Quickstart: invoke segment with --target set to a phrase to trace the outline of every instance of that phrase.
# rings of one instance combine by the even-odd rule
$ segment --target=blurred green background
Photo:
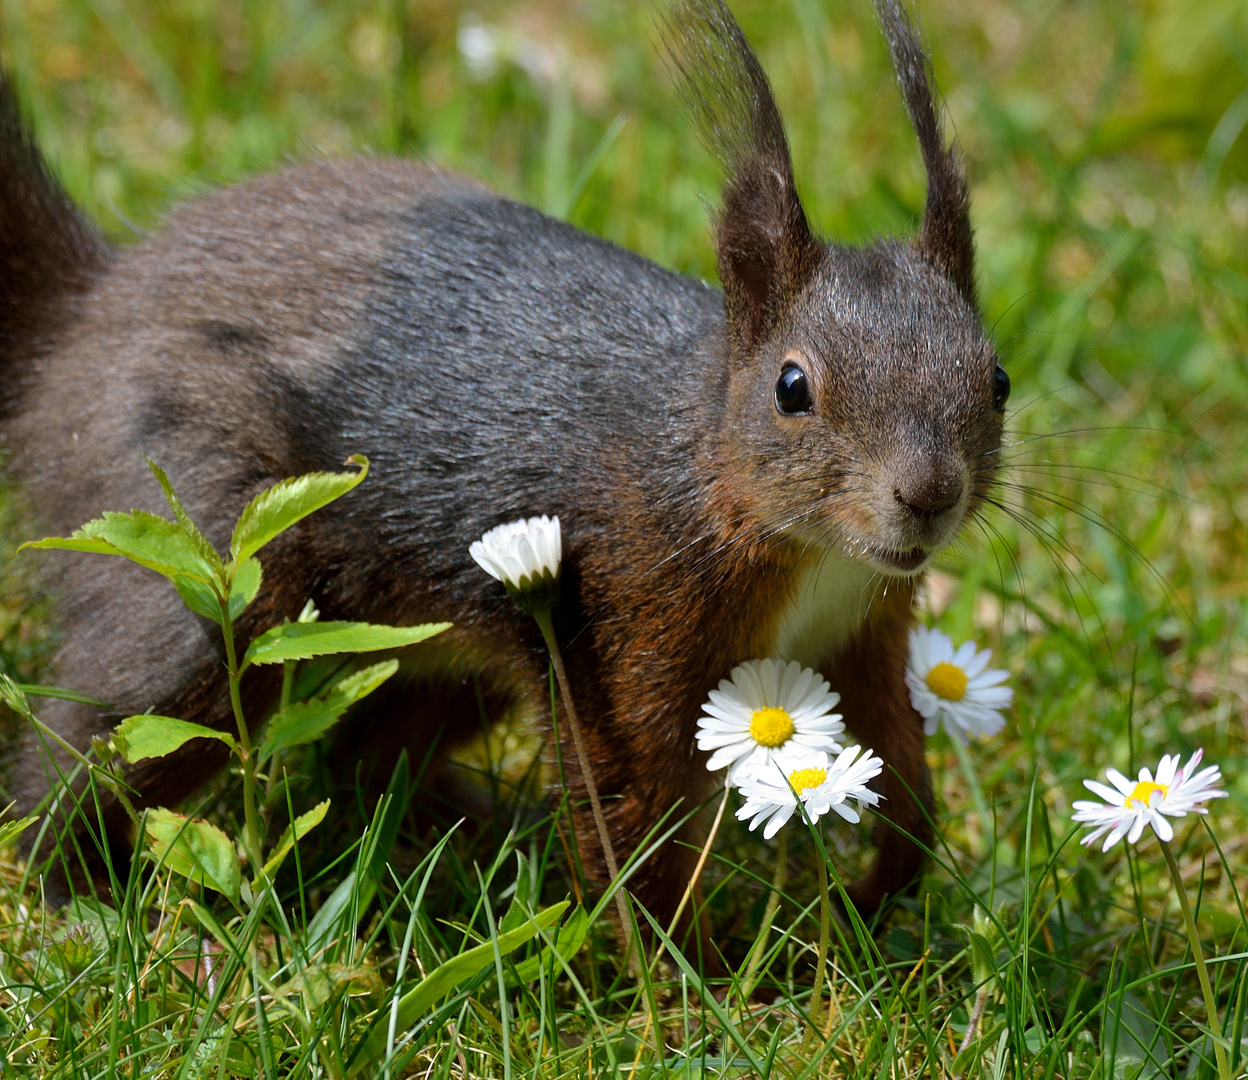
[[[1019,698],[1011,731],[980,752],[982,797],[998,807],[997,860],[1007,864],[1033,779],[1053,813],[1064,816],[1083,776],[1201,745],[1223,766],[1235,797],[1221,808],[1227,857],[1243,869],[1248,798],[1244,724],[1248,693],[1245,455],[1248,431],[1248,5],[1241,0],[923,0],[917,9],[972,180],[981,298],[1014,385],[1001,507],[972,529],[931,584],[927,608],[953,635],[987,638],[1014,673]],[[3,0],[3,55],[21,82],[41,139],[72,193],[117,241],[130,244],[158,227],[171,206],[206,188],[325,153],[410,154],[482,177],[501,190],[683,272],[713,278],[705,200],[714,199],[716,168],[692,136],[655,48],[654,19],[644,4],[615,0],[454,4],[444,0],[26,0]],[[867,0],[736,0],[732,5],[770,73],[790,129],[800,189],[813,222],[830,237],[851,241],[914,230],[923,202],[922,170]],[[932,746],[952,841],[971,863],[985,857],[986,811],[943,740]],[[1082,886],[1091,922],[1105,909],[1101,860]],[[4,647],[17,658],[32,626],[10,617]],[[1211,864],[1206,896],[1230,906],[1227,879]]]

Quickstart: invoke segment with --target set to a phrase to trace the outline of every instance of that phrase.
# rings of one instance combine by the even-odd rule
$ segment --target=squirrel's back
[[[417,164],[364,158],[317,162],[215,193],[179,210],[162,233],[97,266],[75,286],[73,304],[50,309],[52,335],[26,387],[26,404],[8,424],[8,441],[48,528],[68,529],[113,506],[159,508],[141,460],[147,454],[182,476],[183,496],[221,532],[261,480],[330,467],[365,445],[373,457],[372,497],[395,508],[382,518],[400,543],[429,515],[463,520],[465,530],[483,532],[499,514],[539,503],[591,506],[607,472],[669,471],[671,483],[683,488],[690,444],[708,429],[706,412],[724,404],[705,351],[723,337],[720,294],[468,180]]]

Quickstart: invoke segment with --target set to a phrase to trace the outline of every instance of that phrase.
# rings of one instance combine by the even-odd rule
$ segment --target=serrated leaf
[[[183,575],[179,575],[171,579],[185,606],[195,613],[211,620],[219,626],[221,622],[221,615],[219,603],[213,590],[207,583],[189,578]]]
[[[411,627],[395,627],[343,621],[292,623],[272,628],[254,640],[245,655],[243,665],[276,663],[288,660],[299,660],[336,653],[356,653],[398,648],[422,641],[448,628],[451,623],[434,623]]]
[[[164,471],[150,459],[144,459],[157,480],[177,522],[202,557],[219,577],[224,569],[224,564],[219,554],[195,524],[181,503]]]
[[[314,473],[284,480],[256,496],[245,509],[235,528],[231,543],[231,554],[237,564],[254,554],[268,542],[300,520],[350,491],[366,478],[368,471],[368,460],[362,455],[352,455],[346,462],[360,467],[357,473]]]
[[[0,824],[0,851],[5,848],[32,824],[39,820],[38,815],[21,818],[21,819]]]
[[[144,759],[162,757],[174,752],[192,739],[201,738],[215,739],[224,743],[232,750],[236,744],[234,738],[227,733],[175,718],[148,714],[129,716],[114,730],[113,739],[125,760],[132,764]]]
[[[228,603],[231,621],[236,620],[241,614],[254,600],[261,586],[263,575],[261,563],[256,558],[247,558],[237,565]]]
[[[107,511],[101,518],[88,522],[68,538],[52,537],[26,543],[21,548],[52,549],[119,555],[172,579],[182,575],[207,584],[214,578],[213,568],[178,524],[160,516],[141,511],[125,513]]]
[[[263,576],[259,560],[251,558],[244,561],[237,569],[230,591],[228,604],[231,621],[235,621],[258,594]],[[221,625],[220,606],[213,588],[206,583],[180,575],[172,579],[173,583],[187,608]]]
[[[265,875],[273,877],[297,842],[323,820],[330,805],[330,800],[326,799],[311,810],[300,816],[286,829],[264,866]]]
[[[363,669],[341,680],[317,697],[290,705],[269,724],[260,752],[261,763],[276,752],[315,741],[331,727],[353,703],[368,695],[397,671],[398,661],[392,659]]]
[[[146,830],[152,850],[161,863],[176,873],[222,893],[236,902],[239,898],[241,879],[236,846],[222,830],[205,821],[195,820],[162,808],[147,811]]]
[[[396,1031],[405,1031],[418,1021],[435,1003],[462,983],[495,961],[496,951],[500,955],[508,955],[540,932],[553,926],[569,905],[569,901],[563,901],[543,910],[523,925],[496,938],[469,949],[438,966],[415,987],[401,998],[398,1007]],[[387,1026],[379,1023],[374,1029],[347,1075],[353,1077],[386,1054]]]

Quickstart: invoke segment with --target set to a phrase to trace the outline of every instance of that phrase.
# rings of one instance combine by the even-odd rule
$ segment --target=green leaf
[[[555,931],[552,943],[543,947],[539,953],[515,965],[514,973],[508,980],[510,985],[531,982],[539,978],[540,971],[547,966],[552,958],[557,956],[562,963],[568,963],[582,947],[588,935],[589,925],[588,915],[584,908],[578,905],[566,922]],[[562,968],[558,967],[555,973],[562,974]]]
[[[103,517],[88,522],[68,538],[54,537],[26,543],[20,548],[53,549],[119,555],[155,571],[172,580],[181,575],[208,585],[214,578],[214,567],[199,551],[194,542],[178,524],[162,517],[142,511],[124,513],[104,512]]]
[[[221,621],[221,611],[216,595],[211,586],[206,583],[180,575],[171,579],[185,606],[194,612],[220,625]]]
[[[451,623],[433,623],[410,627],[396,627],[341,621],[292,623],[274,627],[253,640],[244,657],[243,665],[276,663],[288,660],[300,660],[328,654],[348,652],[364,652],[399,648],[422,641],[450,627]]]
[[[228,606],[231,620],[236,620],[257,595],[262,582],[263,575],[261,563],[256,558],[247,558],[237,565],[229,596]]]
[[[219,579],[224,569],[224,565],[219,554],[194,523],[178,498],[165,472],[150,459],[145,459],[158,482],[177,522],[206,563],[211,567]]]
[[[239,900],[241,879],[236,846],[222,830],[205,821],[195,820],[162,808],[147,811],[146,830],[153,851],[161,863],[178,874],[224,894],[235,902]]]
[[[270,879],[274,876],[297,841],[301,839],[324,819],[331,802],[327,799],[296,819],[285,831],[264,865],[264,872]]]
[[[231,622],[236,620],[257,595],[262,581],[262,569],[259,560],[250,557],[238,566],[230,591],[228,605]],[[221,625],[221,613],[217,594],[209,584],[180,575],[172,579],[174,585],[186,606],[196,613]]]
[[[232,751],[236,745],[232,735],[197,724],[174,718],[156,715],[144,714],[127,717],[113,732],[113,738],[118,750],[128,763],[132,764],[145,759],[162,757],[174,752],[187,742],[197,738],[209,738],[224,742]]]
[[[5,848],[32,824],[39,820],[37,815],[22,818],[18,820],[0,824],[0,851]]]
[[[392,659],[363,669],[337,682],[321,695],[310,700],[293,704],[276,716],[267,729],[260,753],[261,763],[277,752],[314,741],[332,726],[353,703],[368,695],[398,670],[398,661]]]
[[[314,473],[284,480],[256,496],[245,509],[235,528],[231,543],[231,553],[236,563],[240,563],[254,554],[268,542],[300,520],[350,491],[366,478],[368,471],[368,460],[362,455],[352,455],[345,463],[360,466],[356,473]]]
[[[435,1003],[462,983],[495,961],[496,951],[498,955],[508,955],[540,932],[553,926],[569,906],[570,901],[563,901],[544,910],[523,925],[466,951],[440,965],[399,1000],[396,1030],[405,1031],[418,1021]],[[379,1024],[369,1037],[365,1047],[347,1074],[352,1077],[386,1054],[387,1031],[385,1025]]]

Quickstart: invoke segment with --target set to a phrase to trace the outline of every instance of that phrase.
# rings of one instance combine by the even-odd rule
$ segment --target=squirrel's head
[[[955,151],[944,143],[921,43],[897,0],[877,0],[877,10],[925,163],[928,181],[926,211],[918,237],[911,242],[885,241],[859,250],[825,243],[813,235],[797,195],[785,132],[765,74],[722,0],[682,0],[670,12],[667,29],[676,68],[705,139],[722,161],[726,175],[715,230],[718,267],[724,290],[731,372],[724,440],[735,469],[727,480],[749,518],[766,531],[820,547],[835,546],[883,573],[914,574],[948,543],[986,495],[995,475],[1009,381],[983,328],[974,296],[973,248],[965,178]]]

